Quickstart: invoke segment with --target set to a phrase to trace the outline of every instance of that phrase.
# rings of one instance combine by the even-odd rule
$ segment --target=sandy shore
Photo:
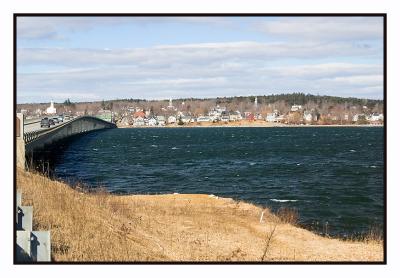
[[[220,198],[214,195],[194,194],[142,195],[115,196],[101,191],[94,193],[86,193],[81,190],[73,189],[65,183],[53,181],[45,177],[17,169],[17,189],[23,193],[23,205],[33,205],[34,213],[34,230],[51,230],[52,257],[56,261],[95,261],[99,262],[116,261],[193,261],[324,261],[372,261],[383,262],[383,242],[370,237],[361,241],[347,241],[323,237],[296,226],[290,217],[278,217],[265,208],[227,198]]]

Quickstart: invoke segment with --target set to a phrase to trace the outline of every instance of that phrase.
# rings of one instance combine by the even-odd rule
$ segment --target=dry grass
[[[265,210],[263,221],[259,222],[261,213],[264,209],[253,205],[228,199],[205,195],[192,195],[188,194],[115,196],[102,191],[89,194],[39,175],[17,170],[17,189],[23,192],[23,205],[34,205],[34,228],[38,230],[51,230],[53,261],[262,261],[358,261],[383,261],[383,248],[382,241],[371,240],[365,241],[343,241],[336,239],[324,238],[290,224],[292,218],[281,219]]]
[[[283,207],[279,209],[276,214],[277,216],[281,221],[283,223],[294,225],[294,226],[298,224],[299,219],[299,215],[297,209],[287,207]]]

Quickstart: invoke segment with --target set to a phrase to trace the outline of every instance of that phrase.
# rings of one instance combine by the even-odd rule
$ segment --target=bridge
[[[25,119],[23,114],[17,112],[16,125],[16,146],[17,152],[16,157],[17,167],[26,168],[26,155],[45,148],[50,145],[74,135],[83,134],[91,131],[104,129],[115,128],[116,125],[98,118],[90,116],[80,116],[48,128],[40,128],[40,119],[30,121]]]

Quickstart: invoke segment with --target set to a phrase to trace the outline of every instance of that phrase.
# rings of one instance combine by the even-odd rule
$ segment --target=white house
[[[279,115],[276,119],[277,122],[285,122],[286,121],[286,117],[283,115]]]
[[[238,110],[235,112],[237,116],[237,120],[239,120],[239,121],[243,119],[243,118],[240,111]]]
[[[197,122],[212,122],[212,118],[207,116],[201,116],[197,118]]]
[[[229,121],[237,121],[238,119],[238,118],[237,114],[230,114],[229,117]]]
[[[50,106],[46,109],[46,113],[50,115],[52,114],[56,114],[56,108],[54,107],[54,103],[52,100]]]
[[[266,118],[264,119],[268,122],[276,122],[277,120],[277,114],[275,113],[268,113]]]
[[[292,105],[291,110],[292,112],[296,112],[297,111],[302,110],[302,105]]]
[[[361,119],[365,120],[366,118],[367,117],[363,114],[355,114],[353,117],[353,122],[357,122],[359,120],[363,120]]]
[[[157,124],[157,120],[155,118],[151,117],[148,121],[148,125],[151,126],[156,126]]]
[[[187,122],[188,124],[191,120],[191,117],[189,116],[182,116],[181,118],[182,122],[186,124]]]
[[[157,119],[158,125],[163,126],[164,126],[166,121],[165,122],[165,117],[163,116],[157,116],[156,119]]]
[[[221,117],[221,121],[224,122],[228,122],[230,118],[228,115],[225,115]]]
[[[170,124],[176,123],[177,120],[175,116],[169,116],[167,122],[168,120],[169,125]]]
[[[134,121],[134,125],[137,126],[144,126],[145,124],[144,118],[139,116],[140,117],[135,118]]]
[[[313,118],[312,113],[311,113],[307,111],[305,111],[303,115],[303,119],[307,122],[311,122]]]
[[[383,120],[383,114],[375,113],[373,113],[370,117],[370,121],[376,121]]]

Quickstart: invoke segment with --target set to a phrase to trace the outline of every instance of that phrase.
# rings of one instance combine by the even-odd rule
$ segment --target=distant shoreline
[[[384,127],[384,125],[369,125],[351,124],[337,125],[339,124],[331,125],[295,125],[281,124],[277,124],[263,123],[256,122],[252,123],[229,124],[211,123],[194,124],[178,125],[174,124],[163,126],[136,126],[132,125],[128,126],[116,126],[119,128],[206,128],[218,128],[243,127],[247,128],[248,127],[253,128],[257,127],[268,128],[278,128],[282,127],[297,128],[324,127],[322,128],[329,127],[372,127],[370,128],[377,127]]]

